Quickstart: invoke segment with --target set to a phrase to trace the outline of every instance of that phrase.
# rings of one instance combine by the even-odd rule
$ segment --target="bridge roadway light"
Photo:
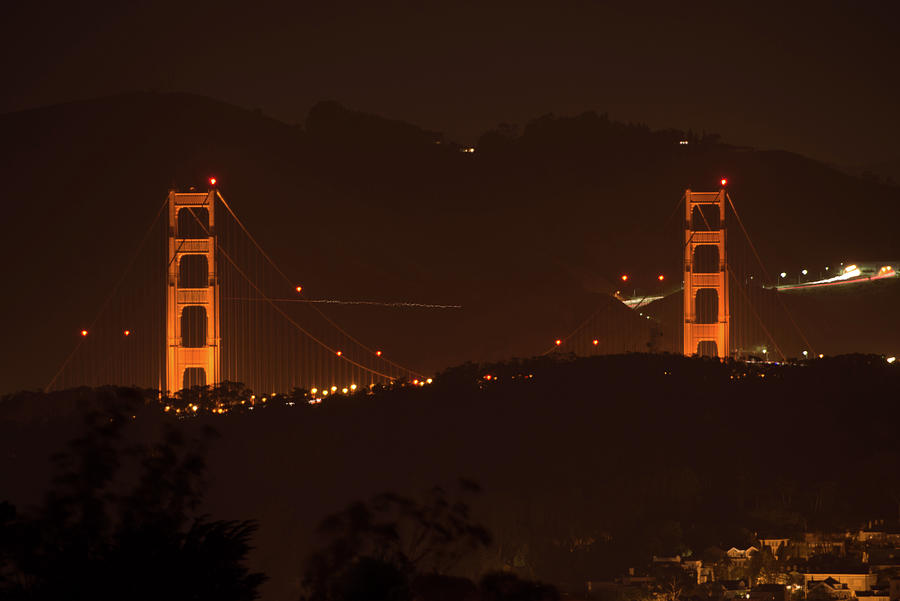
[[[804,269],[801,271],[802,275],[807,275],[808,271],[807,269]]]
[[[781,272],[780,275],[781,278],[786,278],[787,274],[786,272]]]

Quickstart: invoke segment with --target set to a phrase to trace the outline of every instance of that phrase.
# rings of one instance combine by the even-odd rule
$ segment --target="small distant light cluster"
[[[489,373],[483,375],[478,381],[479,389],[484,390],[485,385],[497,384],[500,380],[500,376]],[[529,380],[533,379],[534,375],[533,373],[518,373],[509,377],[510,380]]]

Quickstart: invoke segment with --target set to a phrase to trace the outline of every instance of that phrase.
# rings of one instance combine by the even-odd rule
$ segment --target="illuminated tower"
[[[179,193],[171,190],[168,197],[169,213],[167,288],[167,347],[166,390],[173,393],[187,386],[217,384],[220,380],[219,292],[215,257],[216,243],[214,225],[215,190],[201,193]]]
[[[685,355],[697,354],[724,358],[730,355],[729,327],[730,323],[726,252],[725,208],[726,200],[725,179],[719,192],[693,192],[688,189],[685,193],[685,237],[683,253],[684,273],[684,331],[683,350]]]

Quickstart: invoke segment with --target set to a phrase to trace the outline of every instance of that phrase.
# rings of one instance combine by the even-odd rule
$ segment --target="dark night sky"
[[[0,29],[3,83],[0,113],[132,90],[191,91],[263,111],[287,122],[301,122],[312,103],[329,97],[359,110],[407,120],[467,142],[502,120],[521,124],[542,113],[569,114],[591,109],[658,127],[696,128],[719,132],[731,143],[792,150],[839,164],[900,163],[897,66],[900,58],[900,22],[894,1],[739,3],[656,2],[490,2],[433,3],[332,2],[277,4],[259,1],[231,7],[221,3],[20,3],[5,9]]]

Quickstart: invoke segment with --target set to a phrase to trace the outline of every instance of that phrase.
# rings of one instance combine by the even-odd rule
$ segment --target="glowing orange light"
[[[658,280],[660,281],[664,281],[665,278],[663,274],[661,274],[658,276]]]
[[[721,186],[724,187],[727,185],[727,180],[726,178],[722,178],[720,181]]]
[[[342,351],[338,350],[337,352],[336,350],[336,355],[339,356],[343,355],[342,354]]]
[[[81,330],[80,334],[81,334],[82,337],[86,337],[88,335],[88,331],[86,330]]]
[[[130,336],[131,332],[131,331],[126,329],[126,330],[123,331],[124,336]]]
[[[629,278],[630,277],[626,274],[624,274],[621,276],[621,280],[624,282],[628,280]]]
[[[302,286],[297,286],[296,289],[297,292],[300,293],[302,292]]]
[[[555,345],[558,346],[560,346],[562,344],[562,340],[560,339],[556,339],[555,341]]]
[[[598,339],[595,339],[591,341],[594,346],[598,346],[599,345],[599,341]]]
[[[217,182],[216,178],[213,177],[209,179],[209,181],[210,185],[215,186]]]
[[[378,350],[375,352],[376,356],[380,357],[382,355],[382,351]]]

